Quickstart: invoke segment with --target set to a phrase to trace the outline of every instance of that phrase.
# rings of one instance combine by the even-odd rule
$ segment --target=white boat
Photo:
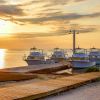
[[[49,58],[52,60],[56,63],[63,62],[61,61],[66,61],[67,60],[67,56],[64,50],[65,49],[55,48],[54,48],[52,56]]]
[[[24,61],[26,61],[28,65],[33,65],[46,64],[53,64],[62,62],[67,60],[67,56],[66,58],[65,53],[63,49],[56,48],[54,49],[52,54],[51,54],[50,58],[46,59],[45,54],[44,55],[43,50],[35,48],[31,48],[30,51],[29,55],[28,56],[24,56]]]
[[[51,56],[49,57],[51,58],[46,59],[46,55],[42,52],[44,51],[36,48],[32,48],[31,47],[30,52],[28,56],[24,56],[24,61],[26,61],[29,66],[28,66],[30,70],[32,66],[34,68],[36,69],[34,70],[39,69],[37,70],[41,69],[54,68],[60,68],[60,70],[71,69],[71,70],[68,70],[69,73],[73,73],[72,72],[72,67],[71,63],[66,61],[66,59],[67,59],[65,55],[64,50],[56,48],[56,50],[55,48]]]
[[[30,52],[28,56],[24,56],[24,61],[26,61],[28,65],[33,65],[44,64],[45,62],[45,56],[42,49],[32,48],[31,47]]]
[[[91,61],[95,61],[96,63],[96,65],[100,65],[100,49],[94,48],[95,47],[91,48],[90,49],[89,56]]]
[[[83,68],[95,66],[96,62],[95,64],[95,61],[93,61],[89,60],[89,55],[87,54],[85,49],[80,48],[76,48],[75,51],[75,53],[73,54],[71,58],[71,62],[73,66],[73,67],[78,68]]]

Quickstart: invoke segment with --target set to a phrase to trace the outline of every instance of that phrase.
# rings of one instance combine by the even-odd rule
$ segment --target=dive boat
[[[91,48],[90,49],[89,56],[91,61],[95,61],[96,63],[96,65],[100,65],[100,49],[94,48],[95,47]]]
[[[28,65],[33,65],[44,64],[45,62],[45,56],[42,49],[32,48],[31,47],[30,52],[28,56],[24,56],[24,61],[26,61]]]
[[[56,48],[54,48],[52,55],[50,58],[52,60],[56,63],[63,62],[61,61],[66,61],[67,59],[64,49]]]
[[[72,73],[72,64],[69,62],[65,60],[67,59],[65,55],[64,50],[57,48],[56,48],[52,51],[52,55],[50,52],[50,56],[47,56],[43,51],[43,50],[35,48],[31,48],[28,56],[24,56],[24,61],[28,64],[28,68],[30,69],[34,68],[33,69],[35,68],[35,70],[43,70],[47,69],[45,70],[51,69],[48,71],[55,70],[55,73],[59,71],[59,70],[62,71],[62,70],[67,72]]]
[[[71,62],[73,66],[73,67],[78,68],[83,68],[95,66],[96,62],[95,64],[95,61],[91,61],[89,58],[89,54],[88,56],[86,49],[78,48],[77,49],[76,47],[75,52],[72,56],[71,58]]]
[[[26,61],[28,65],[33,65],[46,64],[52,64],[59,63],[65,61],[66,63],[67,57],[65,55],[65,53],[63,49],[55,48],[52,53],[50,57],[46,59],[46,56],[43,52],[43,50],[35,48],[31,48],[30,51],[29,55],[28,56],[24,56],[24,61]]]

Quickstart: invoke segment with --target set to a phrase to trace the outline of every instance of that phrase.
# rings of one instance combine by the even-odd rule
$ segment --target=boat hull
[[[52,58],[50,59],[56,63],[62,62],[68,60],[64,58]]]
[[[24,60],[26,61],[28,65],[34,65],[45,64],[45,61],[43,60]]]
[[[74,68],[84,68],[91,67],[96,65],[96,63],[92,61],[71,61],[72,64]]]
[[[96,62],[96,65],[100,65],[100,59],[93,58],[89,59],[93,62]]]

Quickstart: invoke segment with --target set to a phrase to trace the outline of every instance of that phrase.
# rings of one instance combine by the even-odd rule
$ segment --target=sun
[[[0,20],[0,36],[3,35],[1,36],[6,35],[7,35],[11,33],[12,31],[12,26],[10,21]]]

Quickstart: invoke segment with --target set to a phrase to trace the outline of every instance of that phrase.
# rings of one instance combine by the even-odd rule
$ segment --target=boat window
[[[97,56],[91,56],[91,58],[97,58]]]
[[[96,57],[100,59],[100,56],[98,56]]]

